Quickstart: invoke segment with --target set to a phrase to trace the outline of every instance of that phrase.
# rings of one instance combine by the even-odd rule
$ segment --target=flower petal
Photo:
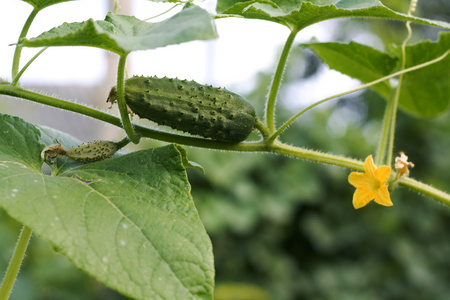
[[[355,209],[358,209],[365,206],[366,205],[375,197],[376,193],[373,192],[368,189],[364,189],[360,188],[355,191],[353,195],[353,205]]]
[[[388,166],[379,166],[381,167],[377,168],[374,174],[374,175],[378,181],[379,180],[381,184],[385,184],[389,178],[391,172],[391,168]]]
[[[378,190],[375,196],[375,202],[381,205],[388,206],[392,206],[393,204],[391,200],[389,192],[386,185],[382,185]]]
[[[357,188],[363,187],[367,187],[368,181],[366,174],[358,172],[351,172],[349,176],[348,175],[348,180],[350,184]]]
[[[374,163],[372,155],[369,155],[365,160],[364,165],[364,169],[367,175],[372,177],[376,169],[376,167]]]

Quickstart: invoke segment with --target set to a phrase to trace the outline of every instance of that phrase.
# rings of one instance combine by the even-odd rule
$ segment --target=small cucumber
[[[247,139],[254,127],[256,120],[256,115],[253,106],[244,98],[225,89],[204,85],[191,81],[168,78],[146,77],[139,77],[135,76],[125,81],[125,100],[130,109],[139,116],[153,121],[161,125],[167,125],[175,129],[195,135],[199,135],[211,139],[225,142],[236,143]],[[112,88],[108,101],[112,103],[115,99],[115,88]]]
[[[76,147],[74,147],[66,151],[65,154],[68,157],[76,161],[87,162],[93,162],[102,160],[108,158],[114,154],[118,149],[117,143],[110,141],[95,141]]]
[[[76,147],[74,147],[68,150],[65,149],[57,139],[57,144],[50,145],[44,148],[41,153],[41,159],[48,161],[53,164],[55,159],[59,156],[66,156],[76,161],[85,162],[93,162],[101,160],[108,158],[114,154],[118,149],[117,143],[110,141],[96,141],[92,142]]]

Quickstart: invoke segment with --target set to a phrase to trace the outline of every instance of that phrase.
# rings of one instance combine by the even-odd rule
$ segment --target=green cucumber
[[[50,145],[44,148],[41,153],[41,159],[47,161],[53,164],[55,159],[59,156],[66,156],[76,161],[85,162],[93,162],[101,160],[108,158],[114,154],[118,149],[118,144],[114,142],[110,141],[96,141],[81,145],[67,150],[62,146],[57,139],[57,144]]]
[[[110,141],[95,141],[76,147],[74,147],[66,151],[65,154],[68,157],[76,161],[87,162],[93,162],[102,160],[108,158],[114,154],[118,149],[117,143]]]
[[[191,81],[168,78],[146,77],[139,77],[135,76],[125,81],[125,100],[131,111],[139,116],[153,121],[160,125],[167,125],[177,130],[223,142],[237,143],[245,140],[253,130],[256,120],[256,115],[253,106],[244,98],[225,89],[204,85]],[[108,98],[108,102],[114,102],[116,90],[113,88]]]

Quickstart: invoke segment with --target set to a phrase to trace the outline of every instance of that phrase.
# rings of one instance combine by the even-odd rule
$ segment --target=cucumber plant
[[[411,33],[410,22],[450,30],[450,23],[413,16],[415,1],[407,15],[393,11],[376,0],[356,1],[299,1],[295,3],[276,0],[234,1],[218,0],[215,15],[188,1],[177,13],[161,22],[153,23],[109,11],[104,20],[66,23],[32,38],[26,38],[35,16],[45,8],[68,0],[22,0],[34,7],[16,42],[11,77],[0,80],[0,94],[31,101],[88,116],[123,129],[124,138],[119,142],[95,142],[65,150],[57,140],[66,145],[81,145],[80,141],[57,130],[31,124],[20,118],[0,113],[0,206],[10,216],[24,225],[0,289],[0,300],[8,300],[33,230],[40,237],[51,242],[60,254],[65,255],[79,268],[120,293],[136,299],[214,299],[214,264],[212,245],[195,207],[185,169],[192,166],[182,145],[227,151],[276,154],[346,168],[354,171],[341,182],[349,182],[356,187],[352,205],[358,209],[372,200],[383,205],[392,205],[390,195],[396,195],[396,187],[402,187],[415,191],[443,204],[450,205],[450,194],[410,177],[406,155],[394,163],[393,152],[398,108],[417,117],[427,118],[448,112],[449,105],[450,33],[442,32],[436,42],[422,41],[416,44],[406,45]],[[217,38],[215,19],[234,17],[267,21],[287,27],[289,33],[270,84],[263,115],[259,118],[252,105],[243,97],[229,91],[194,82],[168,78],[138,77],[125,78],[125,66],[128,55],[133,51],[148,50],[195,40],[207,40]],[[403,43],[386,52],[356,43],[303,43],[302,47],[311,49],[330,67],[361,81],[360,87],[321,100],[294,114],[281,125],[276,124],[276,102],[286,64],[297,34],[310,25],[330,19],[345,17],[390,19],[405,22],[409,34]],[[369,88],[387,101],[378,147],[364,160],[285,143],[281,136],[293,122],[318,105],[344,95]],[[25,88],[19,85],[21,76],[46,48],[54,46],[76,46],[97,47],[119,56],[116,81],[108,100],[118,104],[120,116]],[[130,143],[136,144],[147,138],[168,142],[165,146],[140,150],[112,156],[114,152]],[[167,131],[132,123],[127,108],[139,116],[176,129],[181,132]],[[45,47],[19,70],[23,47]],[[82,164],[56,159],[60,155],[88,163]],[[52,175],[42,173],[43,161],[50,164]],[[260,140],[245,141],[254,129]]]

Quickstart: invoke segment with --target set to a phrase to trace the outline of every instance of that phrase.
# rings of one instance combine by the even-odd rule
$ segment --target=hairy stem
[[[124,81],[125,73],[125,69],[127,54],[120,56],[118,67],[117,81],[116,85],[117,91],[117,101],[124,130],[131,141],[136,144],[139,143],[140,138],[136,134],[130,120],[124,94],[125,84],[125,79]]]
[[[266,110],[266,123],[271,134],[275,131],[275,105],[276,99],[279,89],[281,82],[282,77],[288,57],[291,48],[296,35],[297,35],[298,31],[297,29],[293,29],[290,34],[285,44],[281,55],[278,64],[272,83],[269,93],[267,101]]]
[[[325,153],[313,150],[287,145],[280,142],[275,141],[273,146],[268,149],[270,152],[308,160],[316,162],[348,168],[354,170],[363,171],[364,169],[363,163],[362,161],[344,157],[328,153]]]
[[[20,87],[9,85],[0,85],[0,94],[7,95],[24,99],[62,109],[74,112],[97,119],[116,126],[121,127],[121,123],[120,119],[114,116],[87,106],[80,104],[57,98],[45,95],[24,89]]]
[[[255,125],[254,125],[256,129],[260,132],[264,140],[267,141],[269,137],[269,131],[265,124],[257,117],[256,118]]]
[[[22,47],[20,44],[22,39],[25,38],[32,23],[37,14],[40,10],[35,8],[34,8],[27,19],[25,23],[19,36],[19,37],[15,50],[13,58],[12,71],[12,78],[15,78],[17,75],[19,70],[19,66],[22,49]]]
[[[18,242],[17,242],[15,250],[0,288],[0,300],[6,300],[8,299],[15,282],[22,262],[24,258],[25,254],[32,232],[31,228],[27,227],[28,226],[23,226]]]
[[[428,185],[421,182],[408,177],[403,177],[398,180],[398,184],[405,187],[429,197],[440,202],[441,203],[450,206],[450,194],[444,192],[440,190]]]

